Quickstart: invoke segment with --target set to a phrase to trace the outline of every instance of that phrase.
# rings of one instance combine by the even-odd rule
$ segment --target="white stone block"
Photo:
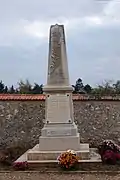
[[[79,134],[76,136],[69,136],[53,137],[42,137],[42,135],[39,139],[39,147],[40,151],[64,151],[68,149],[79,150],[80,146],[80,139]]]

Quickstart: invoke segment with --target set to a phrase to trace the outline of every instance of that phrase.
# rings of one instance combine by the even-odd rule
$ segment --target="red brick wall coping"
[[[20,101],[27,101],[25,100],[30,101],[28,100],[32,101],[37,100],[41,101],[45,100],[45,95],[39,94],[40,95],[36,95],[26,94],[28,95],[24,94],[0,94],[0,100],[3,101],[11,100]],[[81,101],[96,100],[101,100],[116,101],[120,101],[120,96],[100,96],[102,97],[97,96],[93,96],[79,95],[73,95],[73,100],[77,101],[81,100]]]

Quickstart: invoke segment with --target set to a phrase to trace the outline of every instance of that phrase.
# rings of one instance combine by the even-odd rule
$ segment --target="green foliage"
[[[82,93],[84,88],[84,86],[81,78],[80,78],[76,81],[75,88],[75,92],[78,93]]]
[[[84,84],[81,78],[78,78],[76,81],[75,85],[72,85],[73,89],[74,89],[73,93],[76,94],[84,94],[93,95],[99,97],[97,96],[112,95],[120,95],[120,80],[117,80],[117,81],[113,83],[114,82],[110,80],[106,81],[102,82],[104,83],[99,84],[95,87],[94,88],[92,87],[88,84],[84,85]],[[3,81],[0,81],[0,93],[18,94],[43,94],[43,84],[40,84],[40,85],[36,83],[35,82],[33,86],[28,80],[24,81],[22,79],[19,83],[18,81],[18,87],[16,88],[12,85],[9,89],[8,87],[4,85]]]
[[[74,91],[73,93],[78,94],[90,94],[92,90],[92,87],[88,84],[84,85],[81,78],[79,78],[76,82],[76,83],[77,84],[73,85]]]
[[[3,82],[1,80],[0,83],[0,93],[4,93],[4,89],[5,87]]]
[[[43,84],[39,85],[36,83],[35,83],[33,88],[32,89],[32,94],[42,94],[43,92],[43,85],[41,85]]]
[[[102,84],[97,86],[97,87],[93,89],[91,93],[94,94],[98,94],[102,96],[105,95],[111,95],[116,94],[115,88],[113,86],[113,82],[110,80],[106,81],[106,79]]]
[[[4,91],[4,93],[8,93],[8,88],[9,87],[5,86]]]
[[[25,82],[21,80],[18,84],[19,85],[18,90],[21,94],[30,94],[31,92],[32,86],[28,80],[25,81]]]
[[[43,92],[43,85],[41,85],[43,84],[39,85],[36,83],[35,82],[33,87],[27,79],[25,82],[21,80],[18,84],[19,84],[18,91],[20,94],[42,94]]]
[[[84,91],[89,94],[91,93],[92,89],[92,87],[88,84],[84,86]]]
[[[115,84],[113,84],[113,87],[116,93],[116,94],[120,94],[120,80],[117,80]]]
[[[15,92],[14,86],[12,85],[9,90],[8,92],[11,94],[14,94]]]

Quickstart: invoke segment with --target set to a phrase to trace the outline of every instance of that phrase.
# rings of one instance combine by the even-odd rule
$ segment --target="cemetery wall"
[[[23,144],[34,146],[38,141],[41,132],[41,128],[43,127],[45,119],[45,102],[41,100],[42,101],[34,100],[30,101],[26,100],[22,101],[5,100],[5,101],[1,100],[0,103],[0,147],[7,146],[11,146]],[[81,142],[90,143],[91,146],[95,146],[104,139],[112,139],[119,143],[120,139],[120,101],[111,101],[113,100],[105,101],[98,101],[92,100],[86,101],[82,101],[74,101],[74,112],[75,122],[78,126],[79,132],[80,132]]]

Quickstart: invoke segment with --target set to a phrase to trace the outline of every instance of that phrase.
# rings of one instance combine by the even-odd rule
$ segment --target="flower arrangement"
[[[25,162],[14,162],[13,164],[13,168],[16,170],[24,170],[28,169],[28,165],[27,161],[23,161]]]
[[[57,159],[58,161],[59,166],[60,165],[62,169],[68,170],[76,168],[76,167],[78,163],[79,158],[78,157],[75,152],[76,151],[71,150],[67,150],[66,152],[60,154],[60,157],[59,155]]]
[[[101,155],[102,162],[108,164],[116,164],[119,160],[120,162],[120,148],[114,141],[110,140],[106,140],[102,142],[98,147],[99,154]]]

